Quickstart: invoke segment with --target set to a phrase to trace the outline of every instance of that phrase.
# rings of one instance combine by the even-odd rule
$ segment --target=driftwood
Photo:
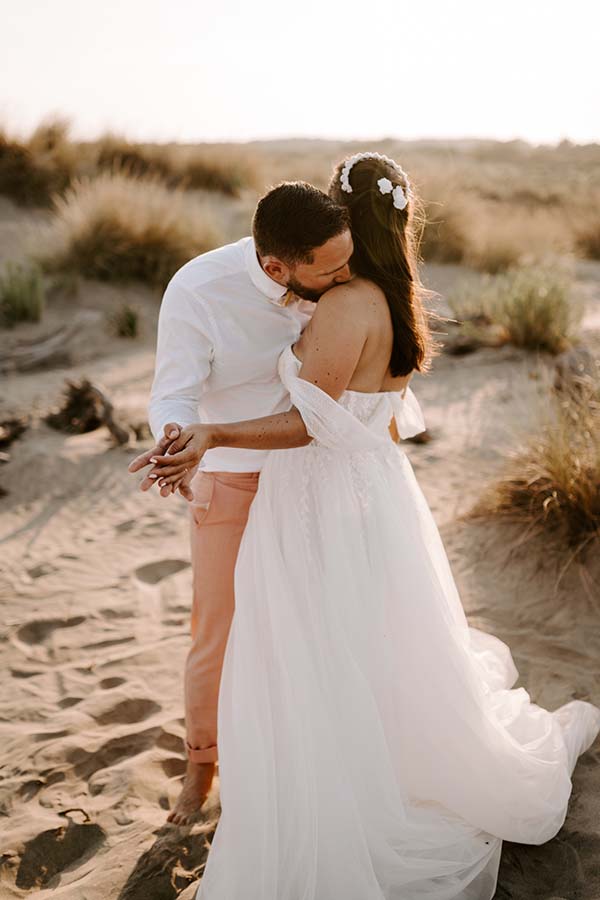
[[[131,436],[130,431],[116,420],[113,406],[103,390],[84,378],[78,383],[70,380],[66,380],[65,402],[61,409],[46,416],[44,421],[53,428],[71,433],[82,433],[91,431],[105,425],[118,444],[125,444],[129,442]]]
[[[50,334],[43,337],[29,340],[23,339],[14,347],[9,350],[0,352],[0,373],[31,370],[45,366],[61,364],[67,365],[72,361],[66,345],[80,330],[81,322],[76,320],[68,325],[59,328]]]
[[[10,418],[0,422],[0,450],[4,450],[27,429],[29,423],[26,418]],[[0,453],[0,462],[6,454]]]
[[[29,426],[29,421],[25,418],[10,418],[0,422],[0,463],[6,463],[10,461],[10,453],[6,450],[14,440],[18,438]],[[0,497],[7,496],[8,492],[5,488],[0,485]]]

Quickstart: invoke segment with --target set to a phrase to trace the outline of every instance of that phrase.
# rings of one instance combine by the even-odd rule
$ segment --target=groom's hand
[[[154,463],[154,467],[148,477],[156,478],[162,496],[167,496],[172,491],[179,489],[183,495],[189,499],[182,489],[189,485],[189,473],[194,473],[206,451],[214,446],[215,437],[212,425],[196,424],[182,429],[179,437],[172,442],[167,453],[161,454],[152,454],[150,461]]]
[[[139,455],[132,460],[128,466],[128,471],[134,473],[149,465],[153,465],[155,456],[166,453],[176,439],[180,436],[182,429],[178,423],[167,423],[164,427],[163,432],[163,436],[153,448]],[[140,484],[140,489],[145,491],[149,489],[152,485],[156,483],[156,474],[151,478],[149,477],[150,473],[148,472]],[[184,491],[180,492],[189,499]],[[162,496],[169,496],[166,492]]]

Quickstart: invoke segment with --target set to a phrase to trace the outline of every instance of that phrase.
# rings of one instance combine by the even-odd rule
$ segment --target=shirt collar
[[[274,281],[262,268],[258,259],[255,246],[254,240],[251,236],[247,242],[245,249],[245,257],[247,269],[251,279],[256,288],[270,300],[274,305],[281,306],[287,306],[298,300],[294,294],[284,286]]]

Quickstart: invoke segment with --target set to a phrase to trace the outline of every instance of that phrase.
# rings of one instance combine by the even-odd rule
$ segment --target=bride
[[[329,190],[332,197],[350,208],[354,244],[353,279],[324,293],[301,340],[281,354],[278,370],[294,404],[288,413],[229,425],[198,425],[183,430],[178,453],[157,458],[170,465],[162,483],[180,484],[184,469],[196,464],[213,445],[273,449],[263,470],[239,553],[235,579],[235,609],[223,662],[218,709],[218,735],[221,812],[196,900],[490,900],[495,892],[503,839],[538,845],[555,836],[565,819],[575,763],[600,731],[600,709],[577,699],[551,712],[533,703],[524,688],[512,688],[518,676],[509,648],[501,640],[468,625],[438,529],[405,452],[388,433],[392,416],[401,439],[425,430],[423,414],[409,383],[413,370],[427,371],[431,339],[419,298],[411,224],[413,195],[407,175],[395,162],[377,154],[359,154],[338,165]]]

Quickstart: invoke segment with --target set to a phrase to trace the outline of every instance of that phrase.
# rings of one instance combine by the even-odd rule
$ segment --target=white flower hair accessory
[[[393,190],[393,185],[390,179],[384,177],[378,180],[377,183],[381,193],[384,194],[391,193]]]
[[[377,184],[381,193],[385,194],[392,193],[394,208],[403,209],[407,206],[411,193],[409,180],[407,175],[401,167],[391,158],[375,152],[357,153],[345,161],[344,166],[340,174],[341,190],[351,194],[353,190],[349,180],[349,173],[354,164],[363,159],[376,159],[386,163],[394,169],[403,183],[394,187],[390,179],[385,177],[378,180]]]

